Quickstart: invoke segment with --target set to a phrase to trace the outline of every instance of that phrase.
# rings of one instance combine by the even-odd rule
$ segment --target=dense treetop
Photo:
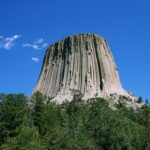
[[[86,102],[82,100],[82,93],[75,91],[73,100],[70,102],[65,102],[58,105],[51,101],[48,97],[44,96],[39,92],[34,93],[30,98],[30,102],[32,102],[32,105],[28,103],[27,98],[22,94],[0,94],[0,149],[15,150],[84,150],[143,150],[150,150],[150,106],[147,104],[143,105],[142,107],[135,110],[131,108],[127,108],[124,104],[119,103],[116,107],[117,109],[113,110],[105,99],[99,98],[91,99]]]

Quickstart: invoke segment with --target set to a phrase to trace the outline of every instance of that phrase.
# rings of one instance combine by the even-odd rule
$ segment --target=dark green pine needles
[[[136,111],[130,108],[125,107],[124,104],[119,104],[116,106],[117,110],[112,110],[105,99],[98,98],[89,100],[86,102],[81,100],[83,95],[78,91],[74,91],[74,99],[70,102],[65,102],[60,105],[57,105],[48,98],[49,97],[44,96],[39,92],[34,93],[30,98],[30,102],[32,102],[32,106],[27,102],[27,98],[22,94],[1,94],[0,97],[0,149],[15,150],[83,150],[150,150],[150,107],[147,103],[141,108],[137,109]],[[48,100],[48,104],[46,103]]]

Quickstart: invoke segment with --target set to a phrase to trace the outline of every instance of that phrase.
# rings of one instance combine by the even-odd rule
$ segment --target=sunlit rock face
[[[72,93],[70,89],[76,89],[81,91],[84,95],[83,99],[87,99],[97,97],[108,97],[114,94],[128,96],[130,95],[122,88],[119,77],[117,68],[115,64],[114,59],[107,43],[105,39],[100,36],[96,34],[78,34],[76,35],[70,36],[64,39],[59,41],[52,45],[48,48],[45,55],[41,72],[38,82],[36,86],[35,91],[40,91],[44,94],[51,97],[54,100],[60,103],[65,100],[72,100]]]

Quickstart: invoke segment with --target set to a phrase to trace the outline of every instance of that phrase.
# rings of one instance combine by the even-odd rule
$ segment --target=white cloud
[[[39,38],[36,42],[35,40],[36,43],[41,43],[45,40],[42,38],[40,40]]]
[[[33,57],[32,56],[32,60],[37,63],[39,60],[39,58]]]
[[[0,35],[0,48],[2,48],[8,50],[12,48],[16,44],[16,40],[22,36],[17,34],[15,35],[14,35],[11,37],[5,37],[2,35]],[[42,38],[40,38],[38,39],[32,43],[28,43],[22,44],[22,47],[28,47],[38,50],[45,48],[48,44],[44,42],[44,39]]]
[[[37,45],[33,44],[32,47],[35,49],[42,49]]]
[[[0,36],[0,39],[2,39],[0,42],[0,48],[3,48],[7,50],[11,49],[14,45],[16,43],[14,41],[21,37],[20,35],[15,35],[11,37],[7,37],[5,38],[2,36]]]
[[[44,39],[42,38],[39,39],[35,41],[31,44],[30,43],[26,43],[21,46],[25,47],[29,47],[34,49],[39,50],[46,47],[48,44],[46,43],[44,43]]]
[[[46,44],[45,42],[42,46],[42,48],[44,48],[48,46],[47,42]]]
[[[38,45],[34,44],[31,44],[27,43],[22,45],[24,47],[30,47],[34,49],[38,49],[36,50],[41,49]]]

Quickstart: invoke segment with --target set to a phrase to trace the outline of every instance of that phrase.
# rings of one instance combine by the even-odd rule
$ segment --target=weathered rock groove
[[[44,94],[50,97],[60,103],[65,100],[72,100],[72,93],[70,89],[76,89],[81,91],[84,95],[83,99],[87,99],[97,97],[108,97],[113,94],[128,96],[130,95],[123,89],[119,79],[118,70],[115,64],[114,59],[107,43],[105,39],[100,36],[96,34],[79,34],[70,36],[51,45],[47,50],[44,59],[42,68],[38,82],[34,91],[40,91]]]

